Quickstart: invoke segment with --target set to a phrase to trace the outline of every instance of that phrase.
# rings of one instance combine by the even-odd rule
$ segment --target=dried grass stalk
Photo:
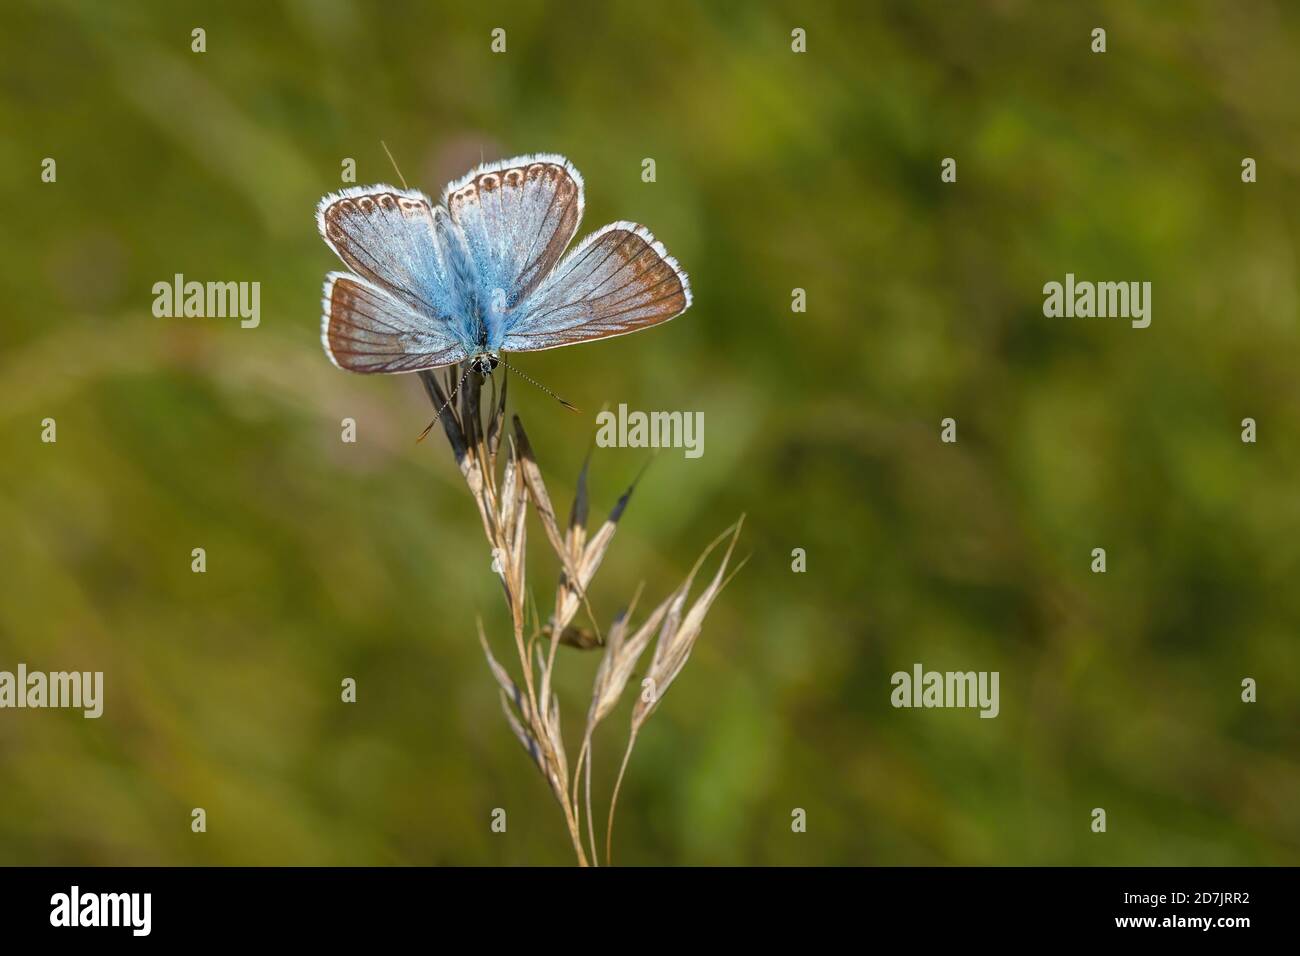
[[[634,631],[630,624],[642,590],[639,586],[628,608],[616,617],[606,637],[601,635],[587,592],[609,548],[636,484],[626,490],[595,534],[587,536],[589,454],[583,465],[566,527],[562,531],[535,454],[517,415],[509,435],[505,430],[506,380],[484,405],[481,378],[470,373],[439,419],[479,514],[510,613],[519,680],[495,659],[480,620],[477,630],[488,666],[498,685],[507,724],[548,783],[562,811],[579,865],[597,862],[591,799],[593,736],[598,725],[615,709],[652,637],[658,635],[643,693],[633,708],[626,749],[610,803],[606,836],[606,861],[610,861],[615,807],[636,737],[687,662],[712,603],[731,577],[724,577],[739,535],[743,517],[707,548],[681,586],[668,595]],[[552,683],[560,645],[586,650],[603,647],[578,755],[571,777],[562,730],[560,704]],[[530,504],[561,567],[553,608],[548,620],[528,628],[526,522]],[[434,407],[442,408],[464,375],[463,367],[451,366],[440,383],[437,372],[419,373]],[[689,590],[705,560],[730,535],[730,542],[712,581],[686,611]],[[584,782],[589,855],[582,838],[579,780]],[[573,623],[579,612],[586,611],[588,627]],[[506,450],[503,462],[498,463],[503,440]]]

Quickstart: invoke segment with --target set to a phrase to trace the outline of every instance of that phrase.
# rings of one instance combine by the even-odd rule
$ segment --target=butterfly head
[[[485,378],[491,374],[497,367],[499,363],[499,357],[496,353],[490,352],[484,352],[473,357],[470,362],[470,369],[476,372]]]

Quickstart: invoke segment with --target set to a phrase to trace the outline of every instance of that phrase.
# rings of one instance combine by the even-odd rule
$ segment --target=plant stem
[[[621,786],[636,739],[638,730],[634,729],[630,732],[627,746],[612,796],[607,829],[606,849],[607,865],[612,865],[612,836],[617,802]]]

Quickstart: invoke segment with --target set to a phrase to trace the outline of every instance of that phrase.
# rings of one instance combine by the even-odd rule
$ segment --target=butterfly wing
[[[377,186],[351,189],[325,197],[318,206],[317,221],[324,240],[355,274],[331,273],[326,280],[323,300],[322,341],[330,358],[339,367],[358,372],[403,372],[449,364],[465,357],[470,351],[474,332],[465,325],[465,310],[457,308],[457,289],[444,243],[440,240],[438,222],[447,215],[420,192]]]
[[[349,371],[364,373],[399,373],[439,367],[464,360],[470,353],[445,323],[432,322],[427,315],[413,310],[375,284],[347,273],[333,272],[326,277],[323,300],[322,344],[328,357],[336,366]]]
[[[625,334],[668,321],[685,311],[693,302],[688,277],[660,243],[642,226],[628,222],[614,222],[583,240],[507,318],[507,331],[501,347],[508,351],[539,350]]]
[[[490,299],[498,289],[505,299],[493,317],[523,300],[546,278],[574,237],[583,211],[583,184],[579,172],[560,155],[538,154],[487,164],[447,186],[443,202],[461,231],[478,275],[480,295]]]

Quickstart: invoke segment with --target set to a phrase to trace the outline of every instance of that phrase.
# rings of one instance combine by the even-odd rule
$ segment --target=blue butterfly
[[[316,209],[319,232],[351,272],[330,272],[323,293],[322,345],[336,367],[359,373],[402,373],[466,362],[483,376],[495,369],[503,352],[541,350],[629,333],[673,319],[690,307],[692,296],[687,276],[644,226],[622,220],[601,228],[563,256],[577,230],[583,210],[583,180],[563,156],[539,154],[486,164],[448,185],[437,205],[421,192],[384,185],[352,188],[325,196]]]

